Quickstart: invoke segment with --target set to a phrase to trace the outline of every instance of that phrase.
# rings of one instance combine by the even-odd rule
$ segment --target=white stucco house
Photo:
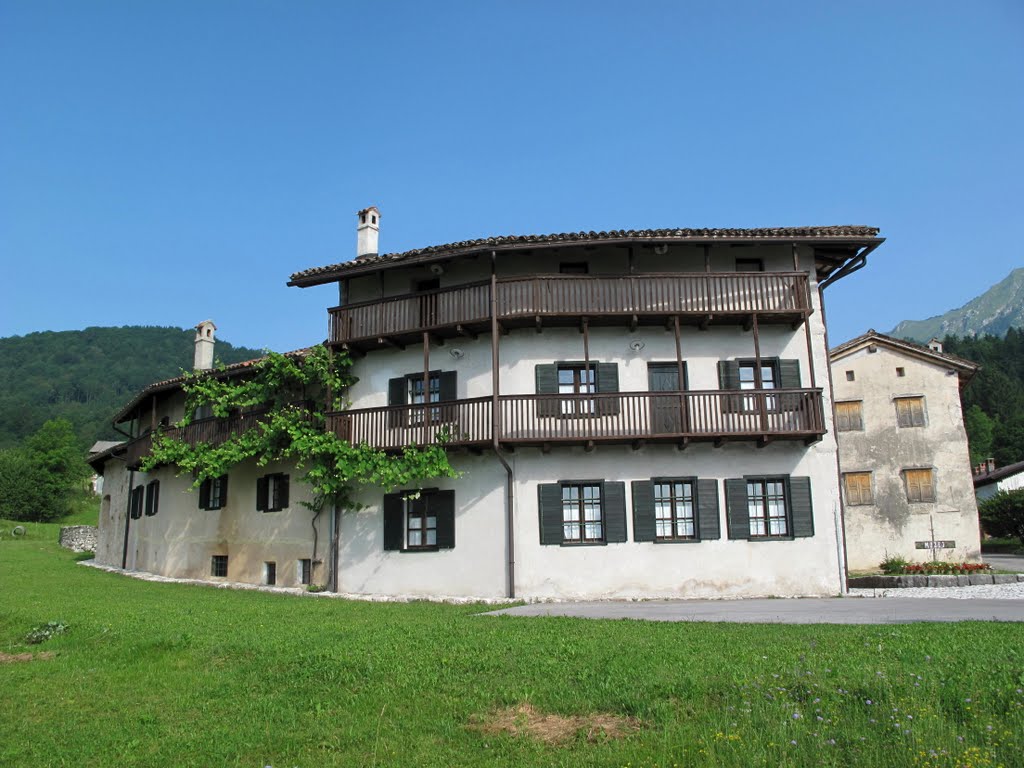
[[[980,558],[980,537],[967,440],[959,392],[980,368],[977,364],[944,352],[937,339],[924,346],[871,331],[832,349],[830,355],[846,526],[847,556],[850,570],[873,570],[890,554],[918,563],[931,560],[976,561]]]
[[[147,449],[146,429],[181,418],[184,400],[175,380],[148,387],[116,416],[132,441],[95,461],[108,477],[98,560],[174,576],[294,585],[314,581],[342,593],[389,596],[500,598],[643,598],[829,595],[845,590],[843,531],[821,288],[860,267],[883,240],[874,227],[842,226],[766,229],[663,229],[487,238],[378,255],[379,210],[360,210],[355,259],[295,273],[288,284],[316,292],[333,285],[328,344],[351,353],[358,382],[345,394],[352,406],[327,420],[339,436],[386,450],[443,439],[459,476],[420,488],[366,489],[359,510],[334,509],[316,516],[296,502],[308,497],[292,466],[241,466],[197,492],[170,468],[138,473],[138,459]],[[190,425],[213,439],[231,428],[230,419]],[[243,364],[221,375],[245,375]]]
[[[978,467],[973,479],[976,498],[979,503],[1001,492],[1024,489],[1024,462],[1019,462],[1002,467],[996,467],[994,460],[990,459]]]

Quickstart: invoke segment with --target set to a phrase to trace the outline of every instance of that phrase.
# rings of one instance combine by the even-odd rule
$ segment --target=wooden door
[[[656,434],[681,434],[684,430],[684,400],[680,394],[660,396],[651,395],[650,423],[652,432]],[[685,380],[680,387],[679,366],[675,361],[665,363],[648,363],[649,391],[680,393],[685,387]],[[684,380],[686,374],[684,366]]]

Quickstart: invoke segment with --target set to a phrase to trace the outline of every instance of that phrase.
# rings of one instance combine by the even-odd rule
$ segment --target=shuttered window
[[[147,484],[145,498],[145,516],[153,516],[158,513],[159,497],[159,491],[160,483],[157,479]]]
[[[200,484],[199,499],[199,508],[205,510],[218,510],[223,508],[227,503],[228,475],[218,477],[205,480]]]
[[[809,537],[814,535],[813,514],[809,477],[762,477],[726,479],[727,520],[729,539],[777,539]]]
[[[918,469],[907,469],[903,471],[908,502],[914,503],[935,501],[934,482],[934,474],[931,468],[920,468]]]
[[[800,368],[799,361],[794,359],[762,358],[760,371],[761,379],[761,390],[788,389],[801,389]],[[723,360],[718,362],[719,387],[723,390],[751,390],[758,391],[756,378],[757,362],[751,359]],[[722,397],[722,411],[728,413],[752,413],[760,410],[761,396],[755,395]],[[793,400],[793,396],[769,395],[764,397],[766,410],[774,412],[798,406],[799,400]]]
[[[836,412],[836,427],[837,431],[859,431],[863,430],[862,401],[850,401],[848,402],[838,402],[835,404]]]
[[[549,364],[538,364],[535,369],[536,394],[553,396],[549,398],[537,398],[536,413],[538,417],[555,417],[560,416],[565,418],[613,415],[620,413],[620,398],[611,395],[619,392],[618,367],[616,363],[587,362],[561,362]]]
[[[389,411],[389,427],[417,426],[423,424],[425,417],[432,424],[447,423],[455,418],[456,414],[454,407],[435,406],[427,407],[431,403],[441,403],[453,401],[457,398],[457,372],[436,370],[429,372],[425,382],[423,372],[412,373],[388,380],[388,406],[420,406],[399,408]]]
[[[851,506],[860,505],[869,505],[873,503],[870,472],[852,472],[843,474],[843,481],[845,493],[846,503]]]
[[[282,510],[289,506],[289,475],[281,473],[272,473],[257,479],[257,493],[256,506],[258,511],[267,512],[274,512]]]
[[[138,486],[131,490],[129,509],[131,519],[140,519],[142,516],[145,490],[144,486]]]
[[[390,551],[429,551],[455,548],[454,504],[455,492],[450,490],[427,489],[420,491],[408,491],[385,495],[383,505],[384,549]]]
[[[623,542],[627,540],[625,501],[625,483],[595,480],[591,481],[566,481],[538,486],[541,544],[598,544]]]
[[[903,397],[894,399],[897,413],[897,422],[899,427],[921,427],[925,426],[925,406],[923,397]]]
[[[655,478],[651,480],[634,481],[632,485],[634,533],[634,541],[693,541],[720,539],[718,492],[717,481],[692,478]]]

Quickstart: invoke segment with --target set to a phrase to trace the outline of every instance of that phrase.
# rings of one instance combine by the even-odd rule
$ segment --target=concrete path
[[[557,603],[536,603],[492,612],[484,615],[539,616],[560,616],[609,619],[634,619],[656,621],[809,624],[887,624],[917,622],[998,621],[1024,622],[1024,600],[976,599],[969,600],[913,598],[891,599],[851,598],[805,598],[801,599],[784,599],[644,601],[608,601]]]
[[[1019,555],[999,554],[982,554],[982,560],[992,566],[993,569],[1020,573],[1024,573],[1024,556]]]

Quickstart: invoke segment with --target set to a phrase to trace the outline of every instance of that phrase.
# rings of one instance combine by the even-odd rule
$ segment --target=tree
[[[55,520],[63,516],[68,511],[67,492],[25,449],[0,450],[0,518],[21,521],[44,522]]]
[[[76,487],[92,474],[85,460],[85,454],[71,423],[64,419],[54,419],[44,423],[40,429],[25,441],[25,449],[35,462],[49,473],[59,479],[60,484],[69,488]]]
[[[964,423],[968,438],[970,451],[970,459],[972,466],[983,462],[992,455],[993,434],[995,425],[993,421],[977,404],[973,404],[964,412]]]
[[[996,495],[985,500],[979,504],[979,515],[985,531],[990,535],[1000,537],[1013,537],[1024,543],[1024,489],[1008,491],[1000,491]]]

